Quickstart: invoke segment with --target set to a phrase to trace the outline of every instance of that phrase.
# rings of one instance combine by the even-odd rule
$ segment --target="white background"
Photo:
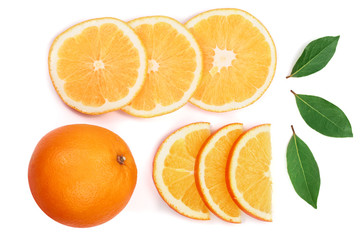
[[[0,8],[0,92],[1,104],[0,229],[1,239],[110,239],[138,239],[142,238],[173,239],[276,239],[280,238],[303,239],[325,238],[360,239],[359,227],[360,199],[359,187],[360,179],[359,137],[360,133],[359,93],[360,17],[355,1],[335,1],[299,0],[295,1],[187,0],[176,1],[164,0],[132,0],[126,1],[86,0],[34,1],[2,1]],[[78,113],[65,105],[55,92],[48,75],[47,58],[49,47],[56,36],[71,25],[91,18],[104,17],[115,17],[126,21],[148,15],[166,15],[184,22],[202,11],[222,7],[239,8],[248,11],[260,20],[268,29],[276,44],[278,60],[275,78],[264,96],[252,105],[244,109],[222,114],[203,111],[189,104],[174,113],[150,119],[135,118],[119,111],[97,116],[89,116]],[[158,146],[169,133],[186,124],[198,121],[209,121],[214,129],[231,122],[243,122],[246,128],[263,123],[272,123],[273,160],[272,165],[273,189],[273,223],[261,222],[243,214],[241,224],[231,224],[220,220],[213,216],[211,221],[197,221],[181,216],[168,207],[158,195],[151,177],[153,157]],[[135,158],[138,169],[138,181],[134,194],[127,207],[116,217],[103,225],[86,229],[78,229],[65,226],[53,221],[43,213],[32,198],[27,181],[27,168],[33,149],[42,136],[54,128],[73,123],[87,123],[105,127],[120,135],[128,144]],[[293,124],[297,133],[310,147],[319,165],[321,177],[321,184],[317,211],[297,196],[287,175],[285,155],[287,144],[291,136],[290,124]],[[309,128],[299,115],[291,89],[298,93],[317,95],[331,101],[344,111],[352,124],[354,138],[339,139],[326,137]],[[285,79],[302,50],[309,41],[328,35],[341,35],[337,51],[330,63],[320,72],[308,77],[294,79]]]

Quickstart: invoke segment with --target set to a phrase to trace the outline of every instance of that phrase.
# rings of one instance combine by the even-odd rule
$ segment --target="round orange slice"
[[[68,29],[59,35],[54,41],[50,49],[49,56],[49,73],[54,86],[58,94],[67,105],[81,112],[89,114],[99,114],[119,109],[129,103],[139,91],[144,82],[147,66],[146,52],[142,43],[136,34],[126,23],[114,18],[100,18],[82,22]]]
[[[231,148],[234,143],[243,132],[243,125],[239,123],[233,123],[223,127],[209,137],[207,141],[203,145],[197,157],[197,160],[195,166],[195,178],[198,189],[201,196],[207,206],[215,215],[224,220],[230,222],[237,223],[241,223],[240,214],[240,210],[232,198],[228,191],[225,179],[226,167],[228,158]]]
[[[122,110],[132,115],[142,117],[152,117],[161,115],[175,111],[186,104],[195,91],[200,79],[202,72],[202,58],[200,49],[195,39],[189,31],[180,23],[172,18],[160,16],[153,16],[136,19],[129,22],[145,45],[148,57],[148,70],[144,86],[132,102]]]
[[[270,172],[271,153],[270,124],[265,124],[253,128],[245,132],[235,143],[231,151],[227,167],[226,180],[229,191],[235,201],[242,210],[248,214],[258,219],[266,221],[272,221],[272,184]]]
[[[193,123],[179,129],[166,138],[159,148],[154,159],[153,168],[153,179],[156,187],[160,195],[169,206],[182,215],[195,219],[206,220],[210,219],[208,210],[201,198],[196,187],[194,173],[194,168],[196,157],[202,145],[210,135],[210,123]]]
[[[204,66],[202,79],[190,102],[199,107],[206,110],[218,112],[223,112],[237,109],[245,107],[251,104],[261,97],[269,86],[275,74],[276,62],[276,52],[274,43],[269,33],[266,29],[257,19],[247,12],[237,9],[215,9],[200,14],[189,20],[186,25],[190,31],[195,37],[202,51]]]

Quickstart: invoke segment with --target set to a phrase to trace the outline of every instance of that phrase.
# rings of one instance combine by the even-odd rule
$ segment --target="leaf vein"
[[[335,42],[332,42],[324,48],[317,54],[313,57],[306,63],[301,67],[293,73],[290,75],[293,76],[295,75],[299,72],[304,68],[307,66],[315,59],[324,51],[332,44]]]
[[[343,129],[339,126],[325,115],[315,108],[308,103],[300,97],[297,95],[295,96],[299,99],[310,108],[324,118],[334,125],[336,127],[342,130]]]
[[[307,190],[310,196],[311,200],[313,203],[314,205],[314,200],[310,191],[309,187],[305,173],[301,160],[298,147],[296,139],[296,135],[294,134],[293,134],[295,146],[297,155],[301,169],[302,173],[304,177],[305,182]]]

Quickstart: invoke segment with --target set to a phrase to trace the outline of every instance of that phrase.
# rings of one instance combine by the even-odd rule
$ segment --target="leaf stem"
[[[295,134],[296,136],[295,131],[293,125],[291,125],[291,128],[294,136]]]
[[[292,75],[288,75],[287,77],[286,75],[286,79],[290,78],[291,76],[292,78]]]
[[[293,93],[296,97],[297,94],[292,90],[290,90],[292,94]]]

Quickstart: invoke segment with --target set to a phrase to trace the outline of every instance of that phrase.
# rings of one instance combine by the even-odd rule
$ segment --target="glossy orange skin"
[[[132,155],[126,143],[116,134],[104,128],[96,126],[83,124],[77,124],[60,127],[45,135],[39,142],[34,151],[29,164],[28,175],[30,190],[37,204],[49,217],[63,224],[74,227],[92,227],[103,223],[113,218],[124,208],[130,199],[135,187],[137,178],[137,169]],[[120,156],[126,157],[122,165],[118,161]]]

